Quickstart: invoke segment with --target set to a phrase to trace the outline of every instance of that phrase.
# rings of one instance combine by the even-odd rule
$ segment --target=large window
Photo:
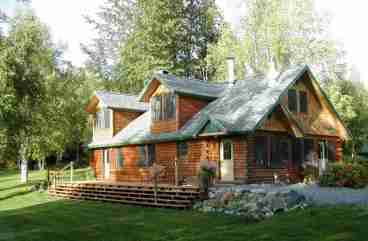
[[[256,164],[259,166],[275,168],[283,167],[291,163],[300,167],[304,161],[310,160],[310,158],[313,158],[314,148],[314,143],[313,139],[291,138],[284,137],[280,136],[257,136],[255,142],[255,152]]]
[[[294,89],[290,89],[288,92],[288,106],[289,110],[293,112],[306,113],[308,112],[308,99],[307,92],[303,91],[298,91]]]
[[[178,159],[186,159],[188,154],[188,144],[185,142],[178,142],[177,145],[177,151]]]
[[[96,113],[96,128],[110,128],[110,110],[107,108],[102,108],[101,110]]]
[[[158,96],[154,96],[151,98],[151,102],[152,120],[156,121],[159,120],[167,120],[175,118],[176,110],[176,98],[175,94],[171,93],[167,93],[169,94],[163,94]]]
[[[268,137],[266,136],[257,136],[255,140],[255,153],[256,161],[257,165],[262,166],[267,166],[269,162],[268,153]]]
[[[142,145],[138,147],[139,151],[139,160],[138,165],[142,167],[148,167],[152,166],[153,162],[154,162],[156,153],[155,152],[155,146],[154,144],[150,144],[148,145]]]
[[[327,141],[327,140],[325,141],[320,141],[319,144],[319,149],[318,156],[320,159],[325,158],[329,160],[330,161],[336,161],[336,142],[332,141]]]

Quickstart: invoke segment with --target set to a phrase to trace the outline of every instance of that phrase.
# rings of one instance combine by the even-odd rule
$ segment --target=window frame
[[[225,139],[223,140],[222,141],[221,146],[222,156],[222,160],[234,160],[234,144],[232,140],[230,139]],[[228,144],[230,148],[230,153],[229,151],[225,151],[225,148],[227,145]],[[227,159],[226,154],[230,154],[230,158],[228,158]]]
[[[308,95],[307,91],[301,90],[299,91],[298,92],[298,97],[299,101],[298,99],[299,105],[298,112],[300,113],[307,114],[308,112]],[[304,101],[305,101],[303,106],[302,102],[302,96],[306,97],[305,98]]]
[[[121,147],[116,150],[117,151],[116,158],[116,165],[117,169],[122,169],[124,167],[125,157],[124,159],[123,147]]]
[[[111,122],[112,118],[111,116],[111,112],[109,108],[104,107],[95,113],[95,127],[99,129],[106,129],[111,127]]]
[[[288,92],[288,108],[291,112],[298,113],[298,91],[295,89],[289,89]],[[294,99],[292,98],[295,98],[295,103],[292,101],[290,101]],[[291,93],[295,94],[296,95],[292,97]]]
[[[151,117],[153,121],[166,121],[174,119],[176,119],[176,94],[172,92],[168,92],[170,93],[165,93],[151,97],[151,105],[152,117]]]
[[[189,150],[189,146],[187,142],[177,142],[177,156],[179,160],[187,159]],[[183,146],[185,146],[184,149],[186,151],[183,151]]]
[[[155,144],[149,144],[145,145],[139,145],[138,148],[139,157],[138,162],[138,166],[141,167],[151,167],[155,161],[156,155],[156,148]]]

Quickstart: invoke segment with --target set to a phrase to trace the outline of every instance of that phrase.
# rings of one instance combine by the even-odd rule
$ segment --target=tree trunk
[[[45,165],[45,161],[43,160],[39,160],[38,163],[38,169],[40,170],[44,170]]]
[[[80,146],[78,142],[76,152],[76,163],[79,164],[80,158]]]
[[[56,165],[57,166],[59,166],[60,165],[62,160],[63,154],[62,152],[61,152],[57,154]]]
[[[26,156],[27,151],[26,148],[26,144],[22,144],[20,148],[20,154],[21,172],[21,183],[27,183],[28,181],[28,162]]]

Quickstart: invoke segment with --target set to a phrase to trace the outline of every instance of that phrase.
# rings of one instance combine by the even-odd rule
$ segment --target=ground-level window
[[[268,165],[269,158],[268,157],[268,140],[267,136],[256,136],[255,141],[255,156],[257,165],[261,166],[265,166]]]
[[[287,165],[292,163],[294,165],[301,166],[303,162],[314,159],[315,156],[314,139],[292,138],[285,137],[279,136],[257,136],[255,140],[255,152],[256,164],[259,166],[275,168],[279,168]],[[331,153],[334,148],[331,146]],[[332,154],[328,154],[332,156]]]
[[[147,145],[141,145],[138,147],[139,157],[138,165],[142,167],[148,167],[152,166],[153,162],[154,162],[156,153],[155,152],[155,146],[154,144],[151,144]]]
[[[185,142],[178,142],[177,145],[177,151],[178,159],[186,159],[188,154],[188,144]]]
[[[336,143],[335,141],[321,140],[323,141],[319,141],[319,148],[318,155],[319,159],[323,159],[324,158],[330,161],[336,161]]]
[[[124,161],[123,148],[119,148],[115,150],[117,151],[116,162],[117,168],[119,169],[123,168],[124,164]]]

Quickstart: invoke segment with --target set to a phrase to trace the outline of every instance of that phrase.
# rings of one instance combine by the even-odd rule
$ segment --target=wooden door
[[[234,158],[233,160],[234,153],[233,142],[230,140],[224,140],[221,142],[220,151],[220,155],[221,159],[220,162],[220,166],[221,180],[224,181],[234,181]]]

